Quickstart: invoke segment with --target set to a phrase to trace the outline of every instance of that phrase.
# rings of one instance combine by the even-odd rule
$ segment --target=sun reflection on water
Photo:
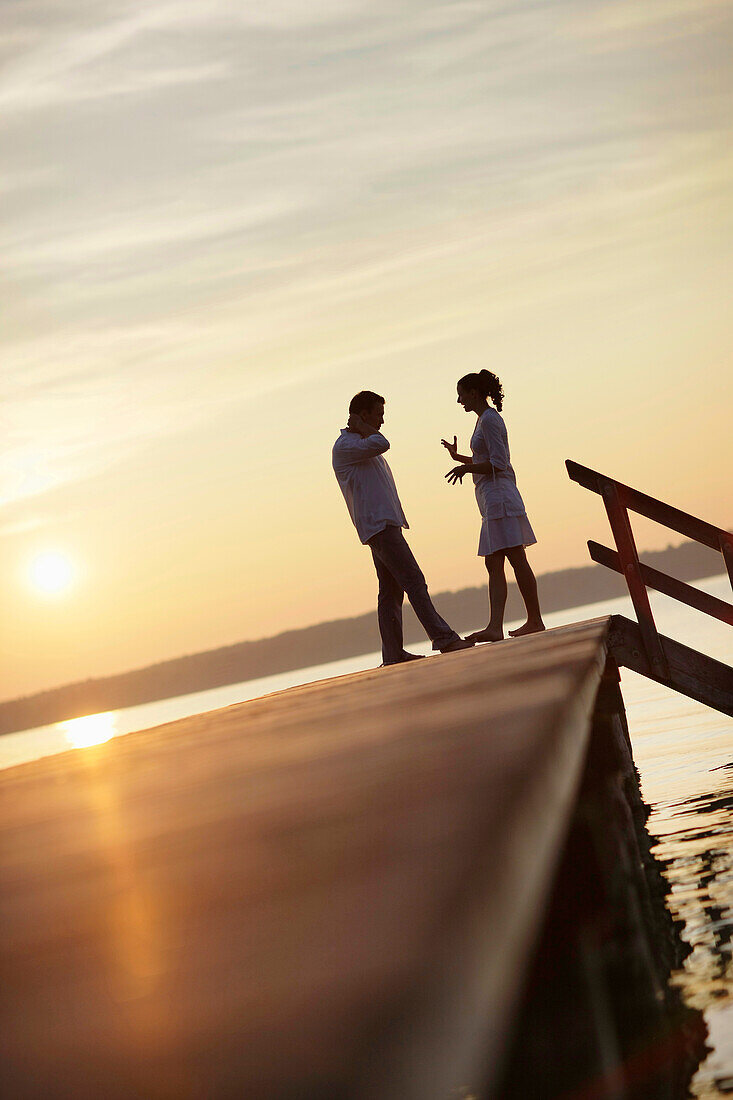
[[[61,729],[69,744],[76,749],[101,744],[113,738],[117,732],[117,724],[118,712],[105,712],[85,716],[59,723]]]

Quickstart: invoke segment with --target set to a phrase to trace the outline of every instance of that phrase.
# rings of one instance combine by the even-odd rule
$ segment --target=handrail
[[[592,541],[587,543],[592,560],[620,573],[625,577],[636,615],[646,656],[655,678],[670,681],[671,676],[666,653],[655,624],[646,588],[652,588],[733,626],[733,605],[694,588],[640,562],[629,518],[629,510],[640,514],[722,554],[726,570],[733,587],[733,534],[571,460],[566,460],[566,466],[570,479],[600,495],[603,499],[616,546],[616,551]]]
[[[640,567],[642,577],[647,587],[655,590],[733,626],[733,606],[720,599],[669,576],[641,562]],[[588,544],[591,560],[623,575],[624,569],[618,554],[609,548],[589,539]]]
[[[583,466],[571,460],[566,460],[566,467],[570,478],[591,491],[603,495],[604,485],[611,483],[617,487],[626,508],[646,517],[721,553],[721,541],[729,542],[733,547],[733,533],[719,528],[685,512],[589,468]]]

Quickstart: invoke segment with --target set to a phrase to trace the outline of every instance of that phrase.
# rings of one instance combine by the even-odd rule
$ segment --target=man
[[[408,528],[390,468],[383,456],[391,445],[379,430],[384,422],[384,398],[370,391],[361,391],[349,404],[349,420],[333,447],[333,467],[361,542],[370,547],[379,582],[378,601],[378,618],[384,666],[420,658],[405,651],[403,645],[402,606],[405,592],[434,649],[446,652],[469,648],[474,644],[462,640],[437,612],[430,598],[424,577],[402,533],[402,528]]]

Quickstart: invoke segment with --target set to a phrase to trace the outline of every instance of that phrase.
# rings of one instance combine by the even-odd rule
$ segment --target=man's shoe
[[[465,640],[460,638],[458,638],[440,650],[441,653],[444,653],[473,648],[474,642]]]
[[[424,655],[411,654],[406,651],[403,651],[403,656],[395,661],[384,662],[378,667],[387,667],[398,664],[416,660],[424,659]]]

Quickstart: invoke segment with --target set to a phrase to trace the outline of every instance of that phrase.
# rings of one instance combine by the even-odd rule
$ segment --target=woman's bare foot
[[[541,620],[537,622],[528,621],[522,626],[514,630],[510,630],[509,633],[511,637],[519,637],[530,634],[543,631],[546,629],[543,622]]]
[[[503,640],[504,635],[502,630],[498,630],[487,627],[483,630],[475,632],[467,636],[465,640],[476,643],[485,642],[494,642]]]

